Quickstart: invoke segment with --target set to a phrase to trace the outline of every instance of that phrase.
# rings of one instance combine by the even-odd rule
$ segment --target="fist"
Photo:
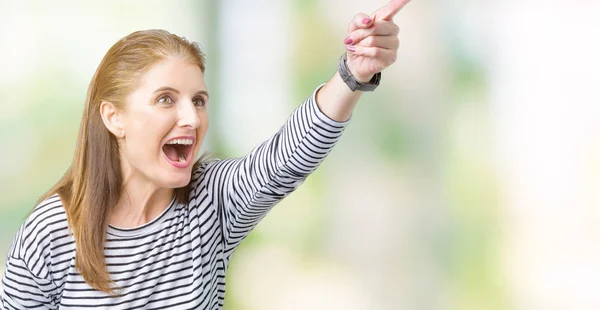
[[[393,21],[393,17],[411,0],[391,0],[388,4],[369,16],[361,13],[357,14],[349,24],[347,36],[344,41],[347,52],[347,64],[350,71],[356,80],[365,83],[371,80],[374,75],[388,67],[396,61],[397,57],[397,51],[399,47],[399,40],[398,38],[399,28]]]

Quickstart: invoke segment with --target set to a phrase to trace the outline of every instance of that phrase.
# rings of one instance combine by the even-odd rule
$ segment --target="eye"
[[[168,95],[163,95],[158,98],[156,102],[159,104],[166,105],[170,105],[174,103],[173,99]]]
[[[207,104],[206,103],[203,97],[198,97],[194,99],[193,98],[193,102],[196,107],[203,107]]]

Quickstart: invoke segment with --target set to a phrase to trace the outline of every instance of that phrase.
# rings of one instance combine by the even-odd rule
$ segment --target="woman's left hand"
[[[370,16],[361,13],[356,15],[348,26],[348,35],[345,40],[347,52],[347,64],[349,69],[352,74],[358,81],[366,83],[377,73],[388,67],[396,61],[399,44],[398,34],[400,29],[391,19],[411,0],[391,0],[387,5],[378,10]]]

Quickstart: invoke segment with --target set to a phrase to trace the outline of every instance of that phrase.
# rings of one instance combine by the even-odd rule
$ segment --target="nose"
[[[179,110],[179,116],[178,125],[181,127],[185,127],[193,129],[199,128],[200,124],[200,118],[198,114],[199,112],[190,99],[185,101],[181,101],[179,105],[178,104]]]

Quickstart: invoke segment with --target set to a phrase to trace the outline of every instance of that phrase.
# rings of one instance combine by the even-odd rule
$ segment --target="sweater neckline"
[[[131,228],[122,228],[114,226],[109,224],[106,232],[110,235],[120,237],[132,237],[142,235],[153,231],[160,227],[163,222],[170,217],[170,216],[174,211],[176,203],[175,202],[175,197],[174,197],[167,208],[158,216],[154,219],[149,222],[139,226]]]

